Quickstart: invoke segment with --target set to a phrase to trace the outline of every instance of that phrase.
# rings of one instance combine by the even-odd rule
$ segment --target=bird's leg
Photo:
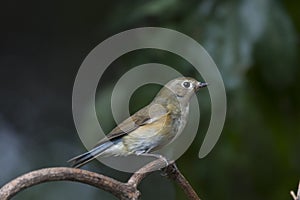
[[[139,155],[154,157],[164,161],[166,164],[166,166],[164,168],[168,166],[169,164],[168,160],[166,158],[159,154],[146,153],[143,153]]]

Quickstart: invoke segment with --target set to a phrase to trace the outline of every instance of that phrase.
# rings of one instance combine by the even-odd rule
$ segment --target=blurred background
[[[299,60],[300,2],[289,0],[200,0],[181,1],[177,0],[153,1],[69,1],[10,1],[2,2],[0,14],[1,27],[0,36],[0,149],[0,186],[25,172],[45,167],[68,166],[66,160],[86,150],[77,135],[72,116],[72,88],[78,70],[83,60],[93,48],[108,37],[125,30],[138,27],[149,26],[165,27],[177,30],[193,38],[205,47],[216,63],[223,77],[227,92],[228,110],[224,129],[218,143],[210,154],[203,159],[198,159],[198,152],[210,119],[209,98],[206,90],[201,99],[201,119],[199,131],[191,147],[176,163],[200,196],[205,200],[220,199],[271,199],[276,200],[291,199],[289,191],[296,189],[300,176],[300,159],[299,152],[300,130],[300,86],[298,82],[300,77]],[[100,123],[107,133],[115,126],[110,109],[111,88],[124,73],[135,66],[150,62],[156,62],[172,66],[185,75],[202,79],[186,61],[173,54],[157,50],[139,50],[125,55],[116,60],[105,73],[99,84],[97,96],[97,109]],[[89,186],[77,183],[65,182],[41,184],[19,193],[14,199],[18,200],[35,199],[115,199],[112,195]],[[141,185],[142,199],[187,199],[178,187],[157,172],[147,177]],[[147,85],[138,89],[131,98],[129,107],[132,113],[147,104],[159,89],[158,85]],[[109,168],[96,161],[83,168],[125,181],[130,175]]]

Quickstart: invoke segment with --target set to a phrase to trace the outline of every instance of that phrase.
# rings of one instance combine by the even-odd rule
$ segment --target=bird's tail
[[[72,167],[77,168],[81,167],[82,166],[92,160],[98,156],[107,149],[113,145],[113,143],[109,141],[95,147],[89,151],[85,153],[80,155],[73,158],[68,161],[71,165]]]

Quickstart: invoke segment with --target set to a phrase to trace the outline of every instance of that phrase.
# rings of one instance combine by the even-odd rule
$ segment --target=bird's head
[[[159,92],[156,97],[156,101],[157,100],[161,102],[169,103],[171,101],[176,101],[182,105],[187,105],[189,102],[192,96],[201,88],[205,88],[208,84],[204,82],[200,82],[194,79],[195,78],[185,77],[179,77],[168,82]]]

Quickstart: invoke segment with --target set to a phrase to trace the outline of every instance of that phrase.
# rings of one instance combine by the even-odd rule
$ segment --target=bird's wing
[[[108,134],[107,133],[106,137],[99,141],[95,146],[98,146],[108,141],[112,141],[112,142],[117,139],[126,135],[140,127],[146,125],[146,124],[150,124],[158,120],[162,117],[169,113],[165,112],[162,112],[158,114],[157,114],[155,118],[149,116],[149,105],[140,110],[130,117],[125,120],[116,127]]]

